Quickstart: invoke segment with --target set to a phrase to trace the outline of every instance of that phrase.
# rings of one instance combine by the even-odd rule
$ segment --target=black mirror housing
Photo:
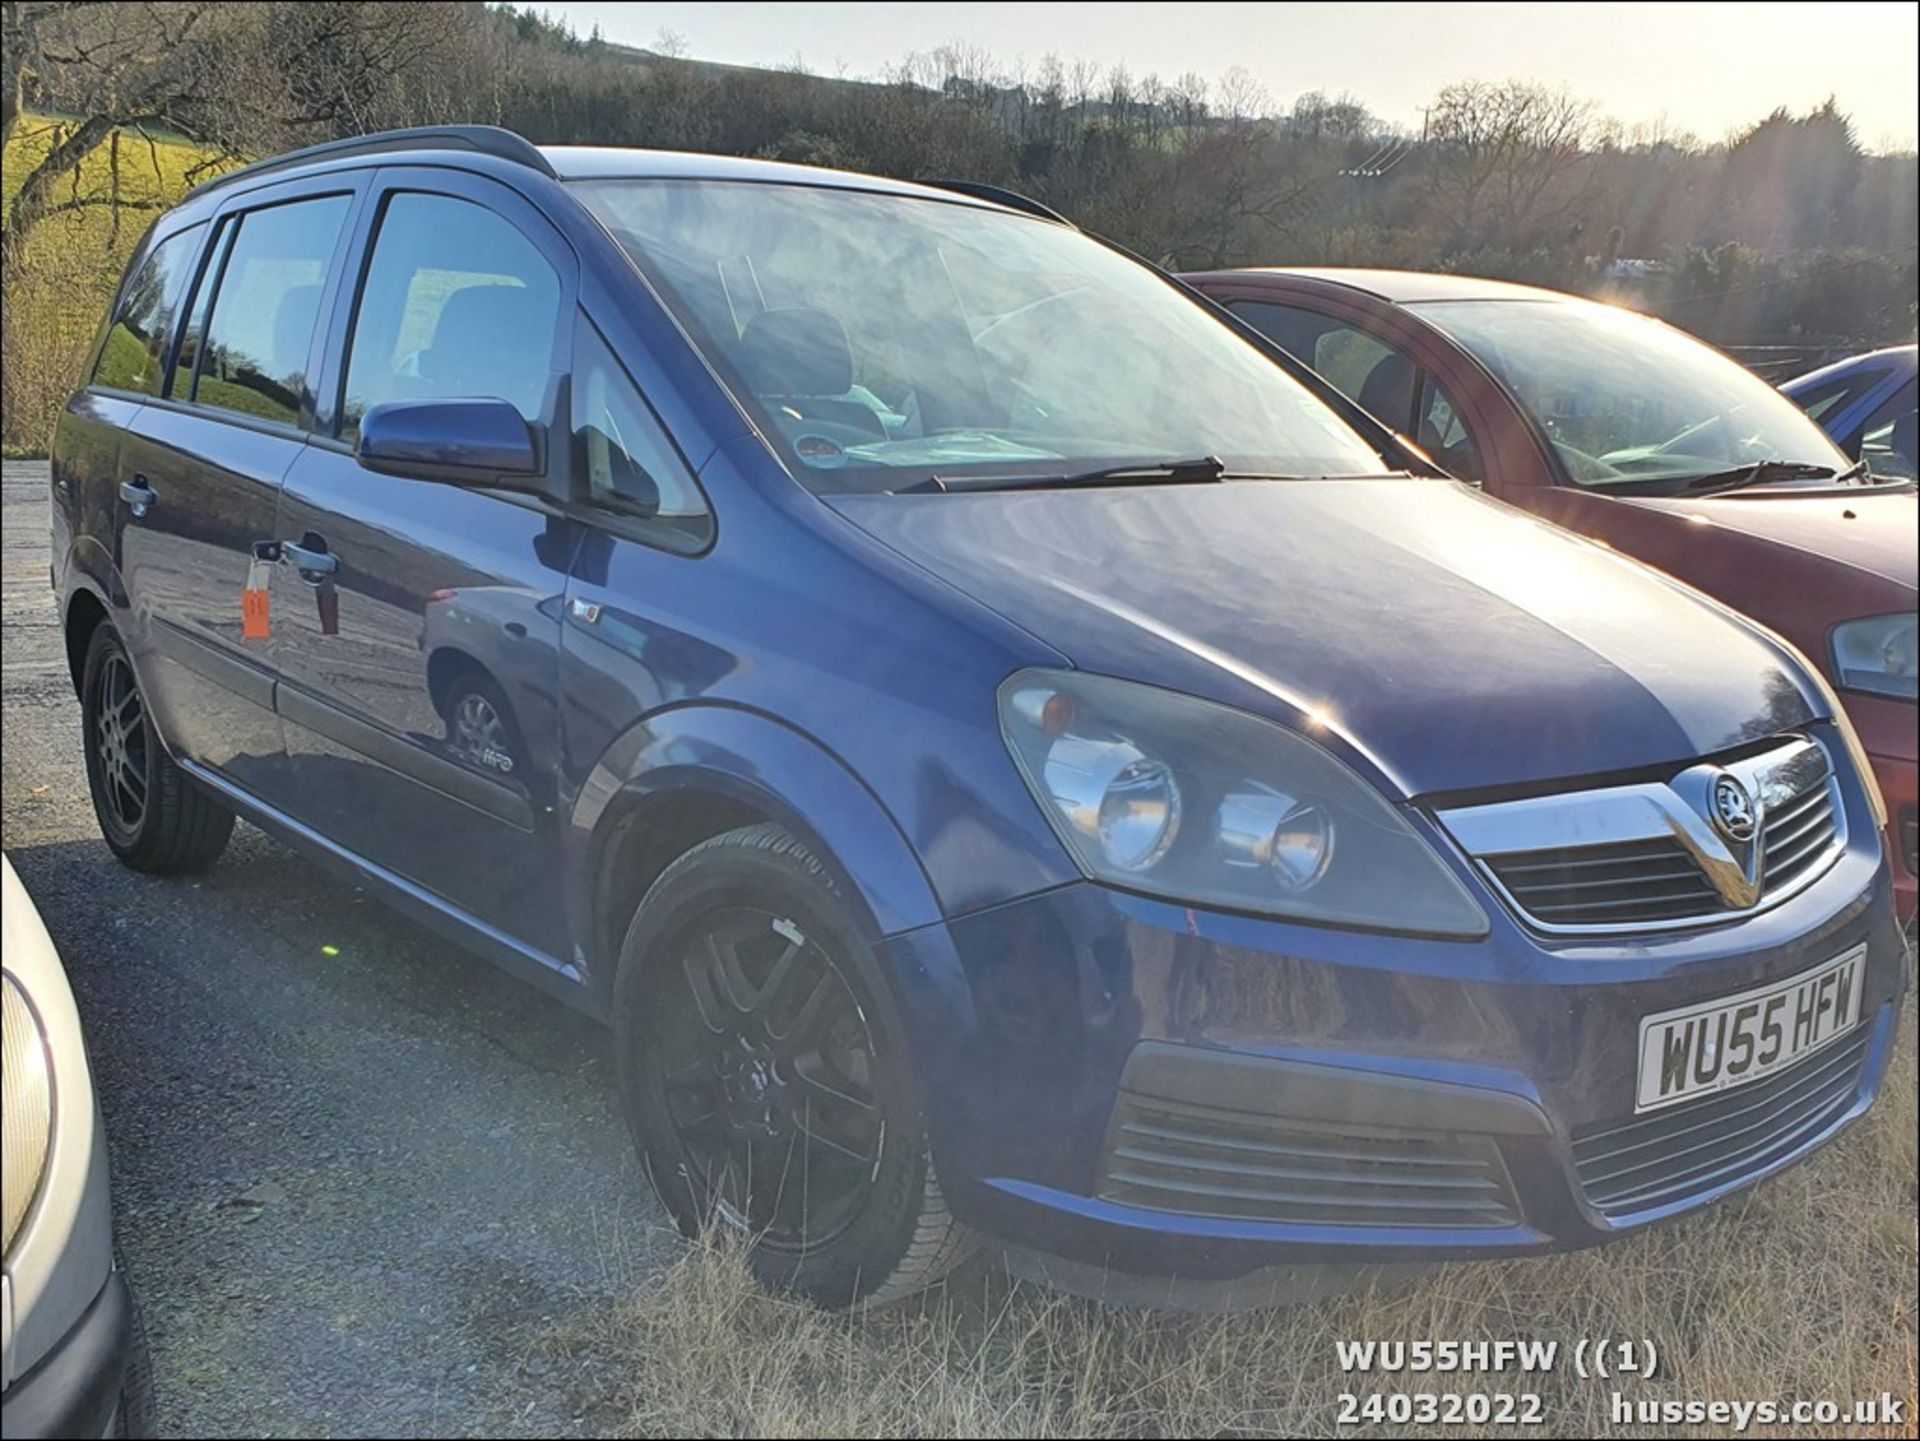
[[[527,423],[513,405],[497,398],[394,401],[370,407],[361,419],[354,452],[361,466],[379,473],[464,486],[545,493],[547,489],[543,428]]]

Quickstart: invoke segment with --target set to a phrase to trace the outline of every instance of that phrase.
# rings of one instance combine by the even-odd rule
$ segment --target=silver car
[[[7,1437],[153,1435],[154,1402],[147,1348],[138,1312],[115,1256],[104,1134],[75,1005],[58,953],[10,863],[0,856],[0,932],[4,945],[4,1296],[0,1300],[0,1433]]]

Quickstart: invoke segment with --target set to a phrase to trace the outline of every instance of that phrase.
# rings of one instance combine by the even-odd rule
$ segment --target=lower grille
[[[1840,1118],[1856,1096],[1872,1028],[1863,1024],[1850,1036],[1770,1079],[1625,1122],[1576,1131],[1572,1149],[1579,1179],[1591,1205],[1613,1219],[1686,1200],[1759,1171],[1793,1153]]]
[[[1480,1228],[1512,1226],[1518,1221],[1511,1185],[1497,1148],[1489,1137],[1360,1127],[1327,1127],[1122,1093],[1113,1122],[1097,1196],[1105,1200],[1165,1212],[1212,1218],[1336,1226]]]

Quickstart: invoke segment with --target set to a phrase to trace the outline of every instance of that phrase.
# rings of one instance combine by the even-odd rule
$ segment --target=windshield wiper
[[[899,494],[1037,489],[1105,485],[1211,483],[1228,477],[1226,463],[1214,455],[1160,462],[1131,462],[1072,473],[1009,476],[993,475],[935,476],[900,489]]]
[[[1611,494],[1656,496],[1697,496],[1727,492],[1752,486],[1799,480],[1826,480],[1843,483],[1859,479],[1865,472],[1864,462],[1840,472],[1821,464],[1775,460],[1765,460],[1716,472],[1600,483],[1599,487]]]

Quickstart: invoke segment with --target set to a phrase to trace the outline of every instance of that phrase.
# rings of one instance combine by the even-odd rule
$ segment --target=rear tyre
[[[616,981],[615,1040],[624,1105],[641,1157],[664,1205],[690,1237],[715,1224],[750,1238],[749,1263],[762,1284],[799,1293],[827,1308],[896,1300],[935,1282],[967,1253],[968,1233],[946,1208],[928,1148],[901,1018],[874,959],[868,927],[836,890],[822,863],[786,830],[766,823],[714,836],[673,863],[647,893],[625,937]]]
[[[211,865],[225,849],[234,823],[234,814],[192,783],[164,752],[124,644],[111,624],[102,622],[92,633],[82,672],[83,747],[92,802],[104,839],[119,859],[132,869],[157,874],[196,871]]]

